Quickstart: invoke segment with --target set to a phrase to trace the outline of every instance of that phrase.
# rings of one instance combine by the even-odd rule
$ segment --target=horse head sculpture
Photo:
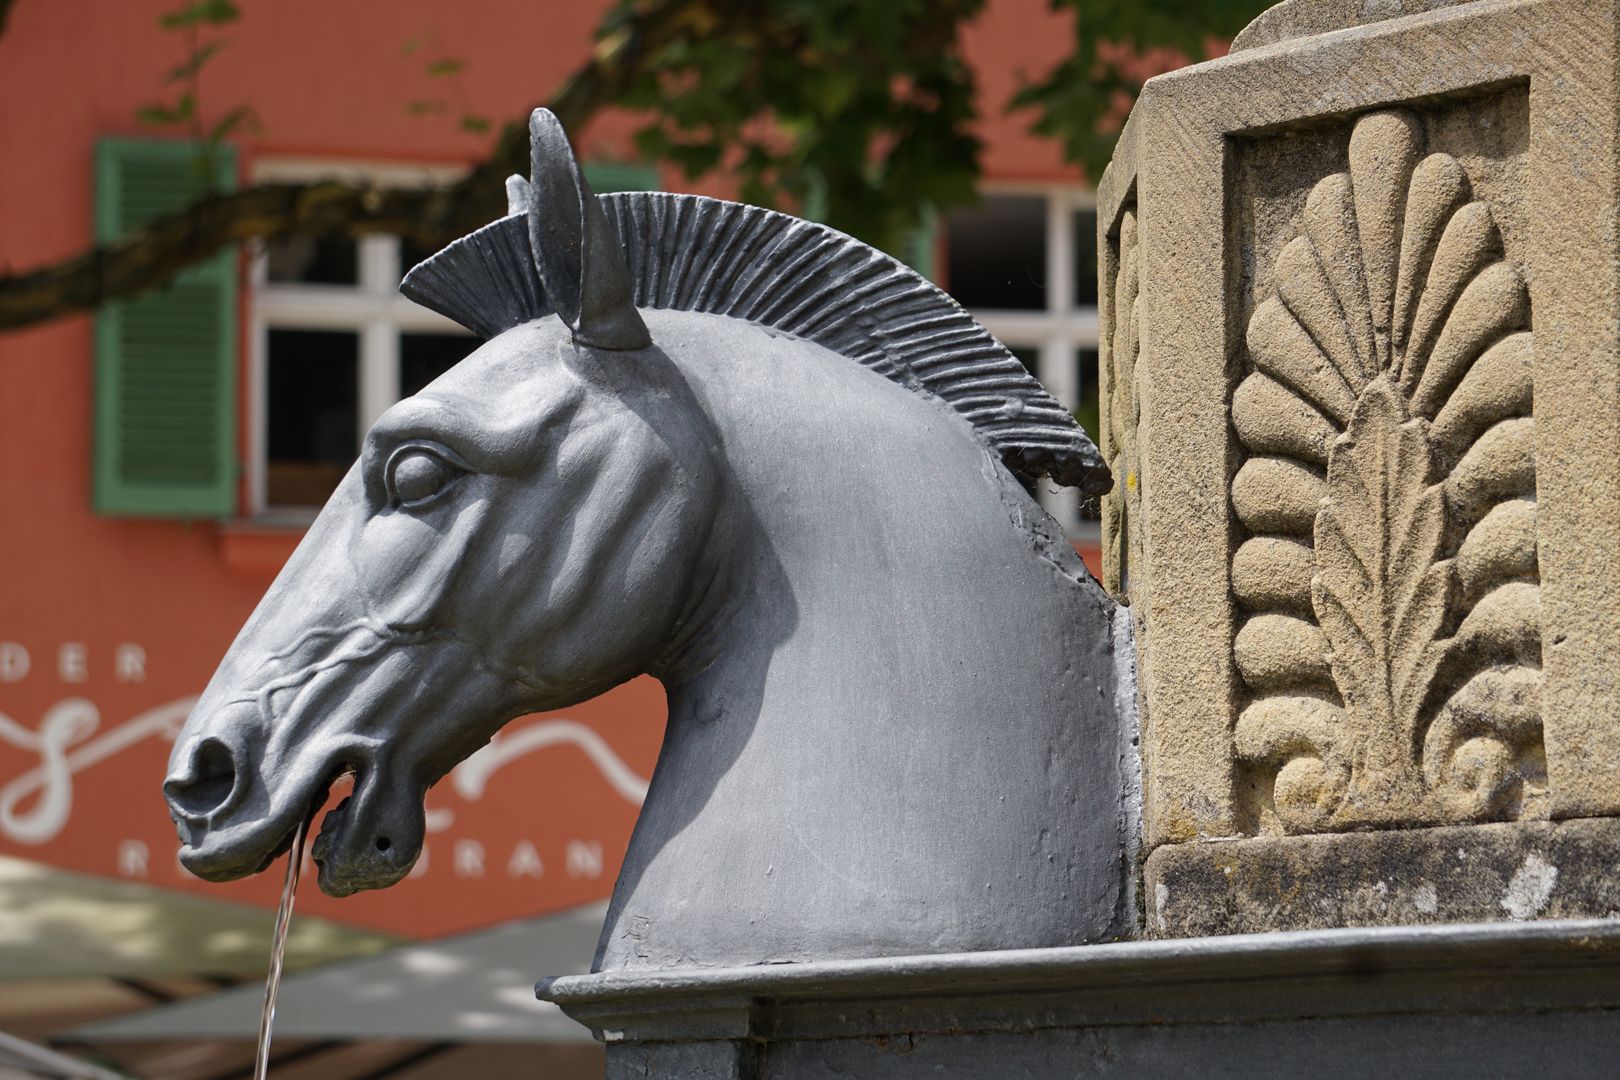
[[[397,883],[422,850],[425,790],[515,716],[573,705],[644,672],[662,680],[670,703],[664,746],[614,894],[596,963],[600,968],[736,963],[1078,943],[1106,937],[1127,922],[1128,777],[1134,761],[1127,625],[1009,469],[1097,491],[1109,478],[1092,443],[1010,354],[940,291],[897,262],[837,232],[771,211],[700,197],[640,193],[593,197],[554,116],[540,109],[532,117],[533,177],[511,182],[512,213],[414,268],[401,290],[479,333],[487,343],[424,390],[392,407],[366,436],[362,453],[227,654],[176,742],[165,792],[192,872],[219,881],[266,868],[344,770],[356,774],[353,795],[326,816],[314,849],[322,889],[336,896]]]

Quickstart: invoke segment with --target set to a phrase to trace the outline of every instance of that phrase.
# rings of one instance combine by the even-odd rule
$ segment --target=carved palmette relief
[[[1112,240],[1115,267],[1110,324],[1104,330],[1107,363],[1111,374],[1108,397],[1101,409],[1103,447],[1115,484],[1102,501],[1102,543],[1105,586],[1122,602],[1133,601],[1132,572],[1140,579],[1141,555],[1131,547],[1139,544],[1140,505],[1142,480],[1137,442],[1140,414],[1140,398],[1137,372],[1140,346],[1138,222],[1135,208],[1123,211],[1117,237]],[[1139,595],[1142,583],[1138,579],[1134,592]]]
[[[1261,828],[1303,832],[1374,826],[1543,816],[1546,797],[1540,710],[1541,685],[1530,313],[1523,275],[1506,259],[1491,208],[1473,197],[1469,176],[1454,156],[1424,152],[1423,124],[1411,111],[1391,110],[1362,116],[1351,131],[1348,170],[1323,178],[1308,195],[1299,235],[1283,248],[1272,269],[1274,293],[1257,305],[1246,330],[1250,371],[1233,392],[1231,416],[1244,457],[1231,485],[1232,506],[1244,530],[1231,559],[1231,583],[1239,604],[1233,655],[1247,694],[1235,728],[1235,754],[1253,770]]]

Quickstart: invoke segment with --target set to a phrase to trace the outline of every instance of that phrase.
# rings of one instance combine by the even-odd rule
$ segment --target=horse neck
[[[1015,685],[1034,695],[1064,663],[1062,650],[1084,607],[1101,612],[1106,603],[1063,538],[957,414],[816,345],[771,337],[751,325],[726,326],[746,340],[709,348],[681,365],[719,434],[730,477],[717,586],[699,648],[702,673],[667,679],[674,721],[686,714],[788,710],[809,728],[868,720],[876,710],[893,720],[926,713],[932,687],[959,694],[962,680]],[[1026,703],[1047,712],[1047,701]]]
[[[677,358],[697,403],[710,416],[728,486],[684,663],[664,672],[670,710],[664,745],[610,908],[597,960],[598,968],[723,964],[1069,944],[1099,939],[1122,917],[1120,758],[1113,609],[1065,541],[961,418],[947,408],[802,341],[771,341],[756,329],[727,349]],[[649,319],[655,341],[677,340],[668,327]]]

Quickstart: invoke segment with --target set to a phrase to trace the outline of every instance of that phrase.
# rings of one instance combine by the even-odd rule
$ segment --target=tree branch
[[[0,276],[0,330],[15,330],[94,308],[109,301],[132,297],[166,284],[181,270],[236,243],[298,235],[396,233],[425,244],[444,243],[505,214],[504,180],[509,174],[528,172],[527,117],[505,124],[489,157],[458,183],[440,189],[402,189],[331,182],[257,185],[234,193],[211,195],[105,245],[59,263],[22,273]],[[565,82],[548,105],[569,129],[578,132],[595,113],[614,102],[651,56],[708,13],[704,0],[661,0],[635,6],[627,18],[599,43],[588,61]],[[1,18],[13,0],[0,0]]]

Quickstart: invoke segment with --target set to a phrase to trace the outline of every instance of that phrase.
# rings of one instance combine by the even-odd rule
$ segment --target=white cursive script
[[[187,696],[140,714],[97,739],[91,739],[101,720],[95,704],[80,698],[65,699],[46,712],[37,731],[30,730],[6,715],[0,713],[0,738],[20,749],[38,754],[42,763],[0,787],[0,832],[18,843],[37,845],[53,840],[67,824],[72,809],[73,775],[154,735],[172,742],[197,699]],[[19,813],[17,806],[36,792],[40,796],[32,809]]]
[[[93,739],[101,721],[98,708],[83,698],[64,699],[46,712],[36,732],[0,712],[0,740],[38,756],[40,763],[0,787],[0,833],[14,842],[31,845],[47,844],[63,831],[71,816],[74,775],[152,736],[172,743],[197,699],[188,696],[154,708]],[[606,741],[585,725],[566,719],[550,719],[496,738],[452,770],[450,786],[463,800],[479,801],[492,775],[515,760],[539,750],[568,744],[580,748],[619,796],[638,807],[644,800],[649,784],[623,761]],[[430,812],[429,831],[439,832],[454,822],[453,810],[443,808]],[[24,801],[37,794],[37,801],[26,811],[17,810]]]
[[[634,806],[642,805],[649,783],[633,771],[595,731],[575,721],[564,719],[553,719],[540,722],[508,734],[498,735],[455,768],[451,775],[451,783],[455,791],[466,800],[475,801],[480,798],[492,774],[513,760],[534,751],[560,745],[575,745],[585,754],[619,795]]]

